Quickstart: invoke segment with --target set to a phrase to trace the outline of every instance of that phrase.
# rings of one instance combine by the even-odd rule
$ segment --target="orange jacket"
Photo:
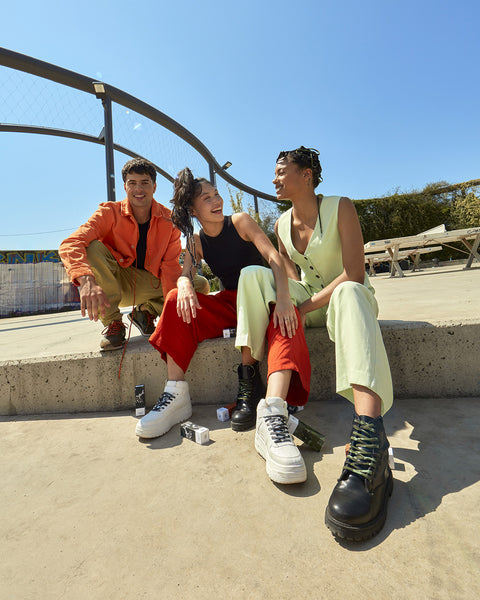
[[[126,198],[120,202],[109,202],[101,203],[97,211],[90,217],[88,221],[62,242],[59,249],[60,256],[68,274],[75,285],[79,286],[78,277],[93,274],[86,257],[86,249],[92,240],[99,240],[107,247],[120,265],[125,268],[135,263],[136,255],[136,248],[139,236],[138,225],[134,217],[128,200]],[[181,273],[179,258],[181,251],[180,232],[171,221],[171,211],[153,199],[150,224],[147,236],[147,246],[145,260],[145,269],[161,280],[164,298],[170,290],[176,287],[177,280]]]

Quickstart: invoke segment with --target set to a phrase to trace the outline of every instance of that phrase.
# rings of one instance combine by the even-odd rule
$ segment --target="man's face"
[[[151,206],[154,194],[156,190],[156,185],[148,174],[141,174],[133,172],[128,173],[124,184],[124,188],[127,194],[128,199],[132,208],[147,208]]]

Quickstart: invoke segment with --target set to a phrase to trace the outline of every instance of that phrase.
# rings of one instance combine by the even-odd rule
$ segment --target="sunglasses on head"
[[[278,162],[281,160],[287,159],[289,156],[293,158],[299,157],[305,158],[309,158],[313,169],[314,165],[314,158],[316,157],[318,161],[318,157],[320,152],[313,148],[306,148],[302,146],[298,149],[290,151],[281,151],[278,156],[276,162]]]

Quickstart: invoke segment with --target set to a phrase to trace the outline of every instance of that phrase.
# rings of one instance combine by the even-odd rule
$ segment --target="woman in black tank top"
[[[175,424],[190,417],[192,412],[188,384],[185,380],[185,372],[200,341],[222,336],[223,330],[237,327],[236,304],[238,278],[242,268],[249,265],[262,265],[264,260],[273,271],[277,292],[277,302],[274,309],[275,319],[283,334],[289,336],[292,332],[285,323],[297,323],[296,313],[289,294],[288,280],[282,259],[258,224],[247,213],[238,213],[228,217],[223,215],[223,201],[215,187],[206,179],[195,179],[187,167],[180,172],[174,183],[172,220],[185,236],[187,249],[181,275],[177,282],[177,287],[167,295],[162,313],[150,341],[167,363],[167,382],[164,392],[155,406],[137,425],[137,434],[141,437],[156,437],[165,433]],[[236,430],[248,429],[255,424],[256,406],[265,391],[259,372],[258,362],[253,359],[249,347],[242,349],[242,364],[238,366],[239,388],[237,398],[238,416],[235,420]],[[222,282],[224,289],[216,294],[196,293],[192,279],[201,260],[205,260]],[[202,226],[199,234],[193,233],[193,216]],[[212,380],[212,398],[218,384]]]

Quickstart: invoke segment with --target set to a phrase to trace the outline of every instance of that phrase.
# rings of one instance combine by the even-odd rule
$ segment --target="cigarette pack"
[[[186,421],[180,425],[180,430],[181,436],[191,440],[199,444],[206,444],[209,440],[209,429],[205,427],[197,425],[190,421]]]
[[[310,426],[302,422],[296,417],[292,415],[289,415],[287,426],[290,433],[302,441],[315,451],[320,452],[325,440],[324,436]]]
[[[225,407],[228,411],[230,419],[231,418],[233,413],[236,409],[237,407],[237,403],[235,402],[232,403],[225,406],[227,407]]]
[[[223,330],[223,336],[224,338],[228,338],[235,337],[236,335],[236,328],[228,328]]]
[[[135,385],[135,412],[136,416],[141,416],[145,415],[145,384]]]

